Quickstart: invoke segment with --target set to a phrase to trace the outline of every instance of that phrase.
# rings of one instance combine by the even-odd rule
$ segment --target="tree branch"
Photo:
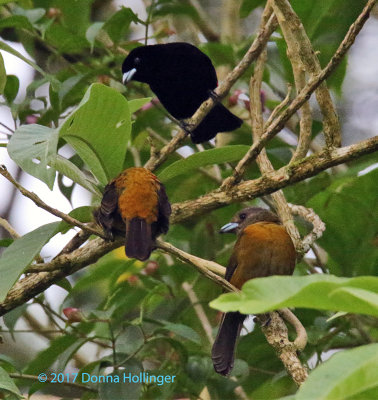
[[[370,12],[377,0],[369,0],[367,4],[355,22],[351,26],[335,54],[325,68],[311,78],[303,89],[280,116],[275,119],[264,131],[259,141],[253,144],[243,158],[238,164],[235,169],[233,176],[226,178],[220,189],[228,188],[240,181],[248,165],[256,158],[268,141],[272,139],[284,126],[291,116],[309,99],[311,95],[328,76],[333,72],[354,42],[356,37],[362,28],[369,16]]]
[[[352,145],[330,151],[326,150],[316,155],[311,156],[294,164],[283,167],[258,179],[239,183],[230,190],[224,191],[217,189],[197,199],[174,204],[171,223],[181,222],[229,204],[249,200],[277,190],[283,187],[303,180],[331,167],[351,160],[366,154],[372,153],[378,149],[378,137],[374,137]],[[106,253],[122,245],[123,241],[119,239],[113,242],[106,242],[100,238],[96,238],[85,245],[69,254],[59,256],[49,263],[37,264],[30,266],[27,272],[39,272],[28,275],[16,283],[9,292],[5,300],[0,303],[0,316],[29,300],[63,278],[95,262]],[[210,269],[206,275],[228,289],[233,289],[227,281],[223,280]],[[197,257],[193,256],[179,250],[176,255],[184,261],[195,265]],[[164,249],[174,254],[175,248],[167,244]],[[207,261],[214,268],[223,268],[217,264]],[[159,241],[159,246],[164,246],[163,242]]]
[[[269,315],[269,323],[267,323],[265,315],[261,315],[256,318],[260,321],[262,330],[268,342],[275,350],[278,356],[284,365],[287,371],[297,385],[299,386],[307,379],[308,373],[305,367],[303,367],[297,355],[297,348],[295,344],[289,341],[287,328],[284,322],[277,312],[271,312]]]
[[[83,230],[89,233],[100,237],[105,238],[105,236],[102,231],[94,229],[89,226],[66,214],[48,205],[34,193],[29,191],[16,181],[7,170],[6,165],[0,165],[0,174],[2,175],[16,187],[21,193],[21,194],[30,199],[39,207],[60,218],[66,222],[70,225],[79,227]]]

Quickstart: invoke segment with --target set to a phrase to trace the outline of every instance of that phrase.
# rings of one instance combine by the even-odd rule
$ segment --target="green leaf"
[[[8,75],[7,77],[6,84],[4,90],[4,96],[9,104],[13,103],[18,93],[19,87],[19,80],[17,76],[13,75]]]
[[[378,250],[374,243],[378,226],[378,203],[376,199],[376,185],[378,178],[378,168],[362,176],[344,176],[334,181],[328,188],[317,193],[306,205],[311,208],[327,223],[327,229],[319,240],[319,244],[326,250],[330,257],[329,266],[331,272],[345,276],[372,275],[377,271]],[[353,230],[349,223],[353,220]]]
[[[5,68],[4,61],[2,54],[0,52],[0,94],[3,94],[6,86],[7,77]]]
[[[185,159],[174,162],[166,168],[158,175],[160,180],[164,182],[169,180],[175,177],[189,172],[205,166],[210,165],[240,160],[244,156],[250,147],[246,145],[232,145],[203,151],[203,152],[196,153],[190,156]]]
[[[126,33],[129,29],[131,22],[137,23],[139,20],[137,16],[130,8],[122,7],[119,11],[112,15],[112,17],[107,20],[103,26],[103,30],[107,32],[111,39],[116,43],[125,38]]]
[[[60,136],[72,146],[87,165],[95,177],[104,185],[122,170],[131,130],[131,117],[127,101],[120,93],[113,89],[100,84],[94,84],[90,86],[76,110],[68,117],[59,129]]]
[[[8,247],[12,244],[14,240],[10,238],[5,238],[7,239],[1,239],[0,242],[0,247]]]
[[[142,372],[142,366],[139,361],[132,359],[126,364],[124,364],[124,370],[119,370],[109,375],[112,380],[105,383],[101,383],[99,386],[99,396],[101,400],[128,399],[139,399],[142,387],[142,382],[138,381],[138,382],[129,381],[128,379],[124,379],[125,376],[131,378],[135,376],[139,377]],[[84,379],[82,383],[85,383]]]
[[[46,10],[44,8],[40,8],[26,9],[20,7],[16,7],[15,10],[15,14],[18,15],[26,17],[31,24],[35,24],[38,21],[46,14]]]
[[[129,106],[130,113],[132,114],[138,110],[144,105],[151,101],[152,98],[150,97],[146,98],[134,99],[128,102]]]
[[[313,7],[312,1],[292,0],[291,5],[300,18],[316,52],[318,52],[318,56],[322,67],[324,68],[331,58],[344,37],[351,24],[353,23],[366,4],[366,0],[354,0],[352,8],[348,2],[341,0],[332,0],[317,2],[317,6]],[[327,84],[334,87],[337,91],[341,91],[341,86],[345,73],[346,62],[327,80]]]
[[[51,190],[54,184],[56,172],[53,167],[57,152],[58,134],[56,130],[41,125],[33,124],[28,125],[23,125],[15,131],[10,140],[8,146],[8,151],[9,155],[24,171],[46,183]]]
[[[86,34],[86,38],[90,44],[91,46],[91,51],[93,51],[93,49],[95,42],[96,39],[104,24],[103,22],[95,22],[87,29]]]
[[[374,388],[378,388],[378,343],[358,347],[354,349],[342,351],[333,355],[330,359],[313,370],[310,374],[308,378],[295,395],[295,400],[306,400],[310,399],[325,400],[339,400],[354,399],[358,394],[363,396],[360,398],[371,399],[375,398],[368,396],[364,397],[363,393]]]
[[[133,354],[138,348],[142,346],[144,342],[144,338],[142,330],[137,326],[130,325],[125,328],[117,338],[116,345],[116,349],[118,353]]]
[[[198,20],[199,16],[197,10],[192,6],[188,4],[159,4],[154,11],[154,17],[160,16],[171,15],[182,15],[187,16],[193,19],[194,20]]]
[[[42,248],[57,232],[60,222],[54,222],[42,226],[34,230],[15,240],[9,247],[5,249],[0,258],[0,274],[1,278],[0,283],[0,301],[4,300],[8,292],[23,272],[30,264],[33,260],[35,256],[39,254]]]
[[[239,311],[245,314],[258,314],[287,307],[296,307],[311,308],[321,310],[330,310],[373,315],[378,316],[378,277],[371,276],[352,278],[341,278],[331,275],[318,275],[307,276],[276,276],[253,279],[244,284],[241,293],[231,293],[222,295],[210,303],[211,307],[224,311]]]
[[[83,206],[76,208],[69,213],[70,216],[84,223],[89,222],[93,220],[92,213],[93,208],[90,206]],[[72,226],[66,222],[62,220],[59,226],[59,231],[63,233],[66,233]]]
[[[98,197],[101,197],[101,193],[93,181],[89,179],[89,177],[82,172],[76,165],[69,160],[63,157],[58,154],[53,164],[56,170],[76,183],[80,185]]]
[[[0,392],[4,391],[9,392],[16,396],[16,397],[20,399],[23,398],[19,390],[12,380],[8,374],[4,369],[0,367]]]
[[[256,8],[263,5],[264,4],[264,0],[243,0],[242,4],[240,8],[240,18],[245,18]]]
[[[177,335],[189,340],[197,344],[200,344],[201,342],[200,338],[196,331],[195,331],[190,327],[186,325],[164,321],[164,329],[166,329],[176,334]]]
[[[28,30],[32,30],[32,25],[29,21],[25,16],[17,15],[13,15],[9,17],[1,19],[0,22],[0,29],[9,28],[20,28]]]
[[[52,364],[56,361],[61,354],[71,346],[75,344],[78,339],[77,337],[72,335],[66,334],[55,339],[51,342],[48,348],[39,352],[37,356],[26,367],[23,372],[26,374],[38,374],[47,371]]]

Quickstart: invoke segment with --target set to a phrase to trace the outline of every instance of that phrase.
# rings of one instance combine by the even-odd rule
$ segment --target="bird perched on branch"
[[[219,232],[224,233],[237,233],[237,239],[226,270],[225,279],[236,287],[240,289],[246,281],[255,278],[276,275],[291,275],[294,271],[296,259],[296,252],[292,240],[277,216],[273,213],[265,209],[256,207],[248,207],[239,212],[232,218],[231,222],[223,226]],[[212,358],[215,372],[227,376],[233,368],[234,360],[235,345],[246,316],[238,312],[228,312],[223,315],[219,330],[212,349]]]
[[[190,118],[204,101],[214,95],[213,91],[218,85],[215,69],[209,57],[193,45],[181,42],[144,46],[133,49],[125,59],[122,66],[123,80],[125,84],[131,80],[147,83],[163,105],[171,115],[180,120]],[[232,131],[241,126],[242,120],[233,114],[220,103],[216,103],[212,109],[202,121],[190,134],[193,143],[199,143],[207,141],[215,137],[218,132]]]
[[[127,257],[131,258],[135,258],[143,261],[149,258],[151,252],[155,247],[155,240],[157,236],[168,231],[169,227],[169,219],[171,212],[171,207],[164,186],[155,175],[145,168],[134,167],[125,170],[109,183],[105,188],[101,204],[94,214],[97,221],[103,228],[109,239],[113,240],[115,234],[126,234],[125,245],[125,252]]]

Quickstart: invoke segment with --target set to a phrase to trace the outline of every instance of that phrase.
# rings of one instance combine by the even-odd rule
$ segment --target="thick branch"
[[[182,222],[193,217],[232,203],[248,200],[273,192],[283,187],[316,175],[320,172],[335,165],[346,162],[366,154],[372,153],[378,149],[378,137],[374,137],[347,147],[335,149],[330,152],[324,151],[319,154],[307,158],[295,164],[287,166],[258,179],[244,182],[234,186],[231,190],[225,192],[218,189],[203,196],[198,199],[184,202],[173,205],[172,223]],[[90,264],[95,262],[106,253],[122,245],[122,241],[106,242],[101,239],[97,238],[69,254],[63,254],[49,263],[36,264],[28,268],[30,272],[45,270],[50,271],[31,274],[17,282],[9,292],[6,298],[0,305],[0,316],[14,308],[26,302],[63,278]],[[193,264],[190,260],[182,257],[183,261]]]
[[[221,207],[230,204],[253,199],[276,191],[282,188],[316,175],[321,172],[334,166],[374,152],[378,150],[378,136],[351,145],[335,149],[331,151],[325,150],[315,155],[306,158],[291,165],[285,166],[274,172],[269,173],[258,179],[242,182],[226,190],[218,189],[211,192],[195,200],[191,200],[176,204],[173,207],[172,223],[176,223]]]
[[[95,262],[102,256],[115,248],[120,246],[121,242],[106,242],[99,238],[91,241],[85,246],[76,250],[68,255],[66,254],[58,257],[49,263],[43,264],[36,264],[29,268],[31,270],[35,267],[46,267],[50,272],[42,272],[28,275],[16,283],[8,293],[6,298],[0,305],[0,316],[4,314],[18,306],[23,304],[63,278],[70,275],[79,270]]]
[[[276,351],[283,364],[295,383],[299,386],[306,380],[308,373],[305,367],[303,367],[297,355],[297,348],[294,343],[289,341],[287,328],[284,322],[277,312],[269,313],[270,322],[267,324],[263,316],[259,316],[258,318],[262,323],[261,328],[268,342]]]

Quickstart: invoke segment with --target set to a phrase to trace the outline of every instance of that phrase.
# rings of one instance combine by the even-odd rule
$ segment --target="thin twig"
[[[1,217],[0,218],[0,226],[6,230],[11,236],[12,238],[16,239],[20,237],[20,236],[16,231],[10,224],[7,220]]]
[[[156,244],[158,248],[163,250],[173,255],[177,258],[186,263],[194,266],[200,273],[204,275],[208,278],[214,281],[228,291],[239,291],[235,287],[223,278],[220,276],[224,276],[225,272],[225,268],[219,264],[192,255],[181,250],[166,242],[164,242],[158,239]]]
[[[60,218],[66,222],[70,225],[79,227],[88,233],[93,234],[100,237],[105,238],[105,235],[101,231],[94,229],[89,226],[66,214],[48,205],[34,193],[29,191],[16,181],[7,170],[4,165],[0,165],[0,174],[2,175],[16,187],[21,193],[21,194],[30,199],[39,207]]]
[[[196,294],[193,289],[193,286],[187,282],[183,282],[182,286],[184,290],[187,294],[190,301],[202,326],[208,340],[211,345],[213,342],[212,328],[210,323],[204,310]]]

